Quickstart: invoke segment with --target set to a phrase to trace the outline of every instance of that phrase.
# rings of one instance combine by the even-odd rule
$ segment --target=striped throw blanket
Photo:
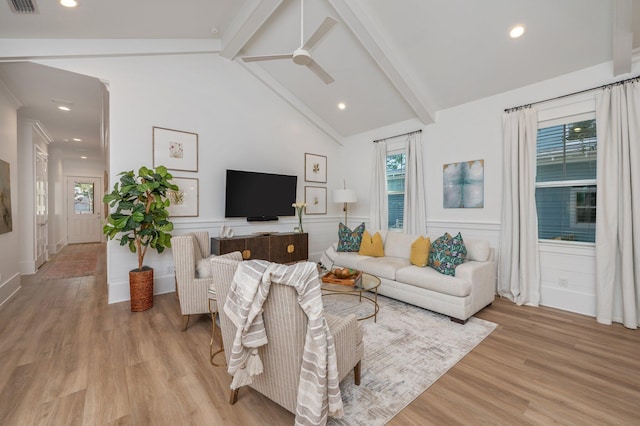
[[[233,377],[231,389],[252,383],[252,377],[262,372],[263,367],[258,354],[257,348],[268,343],[262,318],[262,307],[269,293],[270,286],[273,282],[294,287],[298,294],[298,303],[307,316],[308,322],[297,396],[296,417],[296,425],[324,425],[327,421],[327,416],[342,417],[343,407],[339,386],[336,352],[334,342],[327,323],[324,317],[320,286],[316,264],[309,262],[297,263],[289,266],[277,264],[261,260],[253,260],[240,263],[233,280],[229,295],[224,306],[225,312],[237,328],[230,356],[228,371]]]

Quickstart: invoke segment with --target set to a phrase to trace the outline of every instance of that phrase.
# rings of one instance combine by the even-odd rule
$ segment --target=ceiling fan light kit
[[[305,43],[304,40],[304,0],[301,0],[301,46],[295,50],[290,54],[280,54],[256,56],[249,56],[241,58],[245,62],[251,62],[286,59],[292,59],[295,64],[306,66],[326,84],[331,84],[334,80],[311,56],[310,50],[321,41],[336,24],[337,20],[331,17],[326,17],[320,25]]]

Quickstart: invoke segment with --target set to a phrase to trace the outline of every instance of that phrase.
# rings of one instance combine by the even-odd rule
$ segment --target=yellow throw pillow
[[[427,266],[431,243],[429,237],[425,238],[421,236],[413,242],[411,246],[410,260],[411,264],[416,266],[423,267]]]
[[[359,252],[360,255],[363,255],[375,257],[384,257],[384,251],[382,237],[377,231],[372,238],[366,229],[363,234]]]

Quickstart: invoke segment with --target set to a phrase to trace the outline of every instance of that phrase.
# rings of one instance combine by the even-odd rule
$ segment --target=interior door
[[[35,183],[35,194],[36,198],[35,203],[36,207],[35,226],[35,242],[36,252],[35,267],[39,268],[44,262],[48,260],[48,189],[47,166],[47,154],[36,145],[35,156],[35,172],[36,176]]]
[[[67,238],[69,244],[78,243],[100,242],[102,237],[100,213],[102,204],[102,179],[93,177],[67,177]]]

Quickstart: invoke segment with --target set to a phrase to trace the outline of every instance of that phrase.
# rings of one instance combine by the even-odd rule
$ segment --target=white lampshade
[[[357,196],[354,190],[348,189],[337,189],[333,191],[333,201],[337,203],[350,203],[357,202]]]

